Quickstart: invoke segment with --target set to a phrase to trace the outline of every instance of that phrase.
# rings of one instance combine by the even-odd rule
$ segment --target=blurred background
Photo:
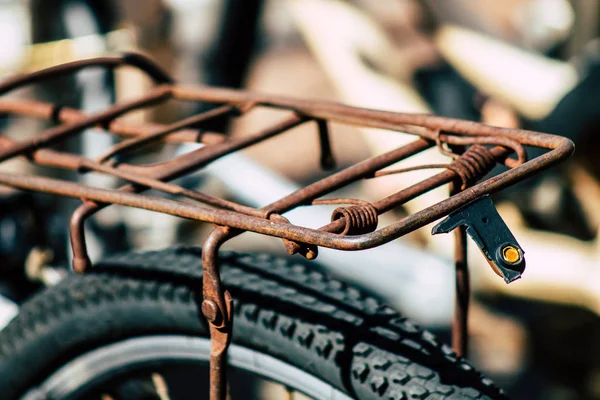
[[[127,50],[143,51],[153,57],[182,83],[222,86],[299,97],[337,101],[357,106],[405,112],[423,112],[569,136],[577,145],[577,155],[569,162],[499,193],[493,201],[527,254],[527,269],[522,279],[508,286],[491,271],[474,245],[469,246],[474,295],[469,324],[473,344],[468,358],[516,399],[600,399],[600,251],[597,235],[600,218],[600,141],[596,131],[600,121],[599,27],[600,2],[593,0],[53,0],[1,0],[0,5],[0,76],[7,76],[91,56]],[[352,254],[323,250],[316,262],[330,272],[364,287],[449,342],[454,290],[451,237],[432,238],[427,227],[380,248]],[[69,263],[68,218],[79,202],[17,192],[0,187],[0,327],[17,313],[19,304],[40,288],[57,283],[67,273]],[[225,158],[199,173],[182,179],[179,184],[254,206],[263,205],[327,174],[319,168],[318,145],[315,134],[295,132]],[[163,247],[171,243],[200,245],[209,228],[163,215],[112,206],[88,222],[88,241],[93,260],[115,251]],[[11,94],[16,97],[35,98],[91,112],[147,91],[151,83],[128,69],[116,71],[88,70]],[[411,140],[409,135],[334,125],[331,134],[338,169]],[[364,182],[344,189],[346,196],[375,200],[428,175],[428,171]],[[235,137],[250,134],[280,115],[261,111],[235,121],[219,121],[209,128]],[[126,116],[135,121],[170,122],[209,107],[203,104],[169,105]],[[66,142],[65,148],[94,157],[112,144],[110,138],[92,130],[79,139]],[[227,245],[231,248],[286,254],[279,240],[246,234]],[[45,128],[43,122],[22,118],[2,118],[0,129],[13,138],[31,137]],[[447,197],[447,189],[431,193],[385,215],[384,224]],[[290,212],[292,222],[317,227],[328,221],[331,210],[324,207]],[[188,150],[190,146],[166,147],[139,160],[149,162]],[[78,178],[89,184],[115,186],[115,180],[88,175]],[[12,171],[33,172],[31,165],[18,161],[1,164]],[[437,152],[426,153],[428,163],[443,160]],[[34,171],[77,180],[67,173]]]

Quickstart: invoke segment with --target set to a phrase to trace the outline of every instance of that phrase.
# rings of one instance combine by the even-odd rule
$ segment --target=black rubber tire
[[[267,255],[222,253],[222,279],[235,299],[234,343],[261,351],[304,370],[359,399],[505,399],[504,394],[467,362],[457,357],[448,346],[439,343],[431,333],[424,331],[379,301],[342,282],[328,277],[313,264],[290,258],[277,258]],[[86,275],[73,276],[35,296],[23,306],[20,313],[0,334],[0,392],[5,400],[17,398],[29,388],[37,385],[64,363],[100,346],[143,335],[172,334],[207,336],[207,327],[198,310],[201,281],[201,256],[199,248],[175,248],[159,251],[116,255],[101,262]]]

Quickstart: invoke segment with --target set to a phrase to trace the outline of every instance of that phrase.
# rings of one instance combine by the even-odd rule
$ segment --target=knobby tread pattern
[[[233,342],[262,351],[295,365],[359,399],[407,400],[412,399],[506,399],[505,395],[466,361],[456,356],[451,349],[380,301],[343,282],[329,277],[312,263],[294,258],[279,258],[264,254],[242,254],[220,252],[222,281],[234,297],[235,312]],[[74,276],[36,296],[24,305],[19,316],[0,333],[0,393],[17,395],[73,357],[107,343],[145,334],[176,333],[207,336],[207,327],[198,310],[202,274],[200,249],[180,247],[151,252],[118,254],[105,259],[84,276]]]

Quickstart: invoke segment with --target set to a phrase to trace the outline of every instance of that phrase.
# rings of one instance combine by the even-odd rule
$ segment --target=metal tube
[[[227,350],[230,342],[233,325],[233,301],[231,295],[221,286],[218,252],[220,248],[231,236],[228,227],[217,227],[209,235],[203,246],[202,256],[203,278],[202,290],[203,294],[202,311],[209,324],[211,341],[210,364],[210,400],[226,400],[227,386]]]
[[[346,185],[368,176],[378,170],[424,150],[432,146],[432,143],[422,139],[419,139],[402,147],[364,161],[347,168],[297,191],[279,200],[264,207],[264,209],[272,210],[278,213],[282,213],[287,211],[291,208],[303,204],[307,204],[312,200]]]
[[[161,86],[154,90],[146,97],[126,102],[82,119],[68,125],[62,125],[54,128],[50,128],[40,135],[25,141],[18,142],[11,146],[0,151],[0,162],[4,161],[10,158],[38,148],[42,146],[48,146],[59,140],[63,140],[75,134],[88,127],[107,122],[117,117],[135,109],[151,105],[163,101],[171,96],[171,88],[167,86]]]
[[[466,227],[460,226],[454,230],[455,242],[455,252],[454,256],[455,270],[455,310],[452,328],[452,342],[454,351],[460,356],[464,357],[468,357],[468,343],[469,339],[468,324],[468,316],[470,296],[470,282],[468,266]],[[460,185],[452,183],[450,190],[451,195],[458,193],[460,189]]]
[[[14,99],[8,100],[4,99],[0,101],[0,114],[11,114],[48,120],[58,123],[71,123],[84,118],[86,114],[78,110],[66,107],[61,107],[51,104],[32,100]],[[199,142],[208,145],[220,143],[226,140],[225,135],[219,133],[194,129],[182,129],[165,137],[161,138],[162,141],[180,143]],[[110,122],[106,130],[119,136],[132,137],[146,136],[151,132],[164,128],[164,126],[159,124],[147,122],[135,123],[118,119]]]
[[[140,147],[163,138],[168,135],[189,126],[195,125],[205,121],[225,115],[230,113],[234,110],[234,106],[225,105],[185,119],[166,126],[151,133],[124,141],[114,146],[107,152],[98,158],[98,161],[102,162],[108,159],[131,149]]]

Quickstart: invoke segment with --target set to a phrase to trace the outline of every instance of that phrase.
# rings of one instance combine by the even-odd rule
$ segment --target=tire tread
[[[449,347],[377,299],[341,281],[329,277],[314,264],[294,259],[284,259],[264,254],[240,254],[225,251],[220,255],[223,282],[235,299],[234,341],[277,357],[311,373],[360,399],[505,399],[504,394],[463,359],[456,356]],[[38,382],[21,364],[38,365],[37,376],[43,376],[75,355],[113,340],[153,332],[207,335],[206,323],[199,318],[198,307],[202,273],[200,249],[179,247],[158,251],[119,254],[106,258],[84,276],[74,276],[34,297],[24,305],[19,315],[0,334],[0,390],[11,386],[20,391]],[[60,324],[72,323],[88,313],[98,314],[98,322],[66,337],[56,337]],[[58,341],[62,357],[50,354],[50,343]],[[101,312],[109,309],[112,318],[103,320]],[[130,326],[121,326],[116,321],[130,318]],[[39,358],[33,363],[23,361],[35,355]],[[132,319],[133,308],[140,315]]]

